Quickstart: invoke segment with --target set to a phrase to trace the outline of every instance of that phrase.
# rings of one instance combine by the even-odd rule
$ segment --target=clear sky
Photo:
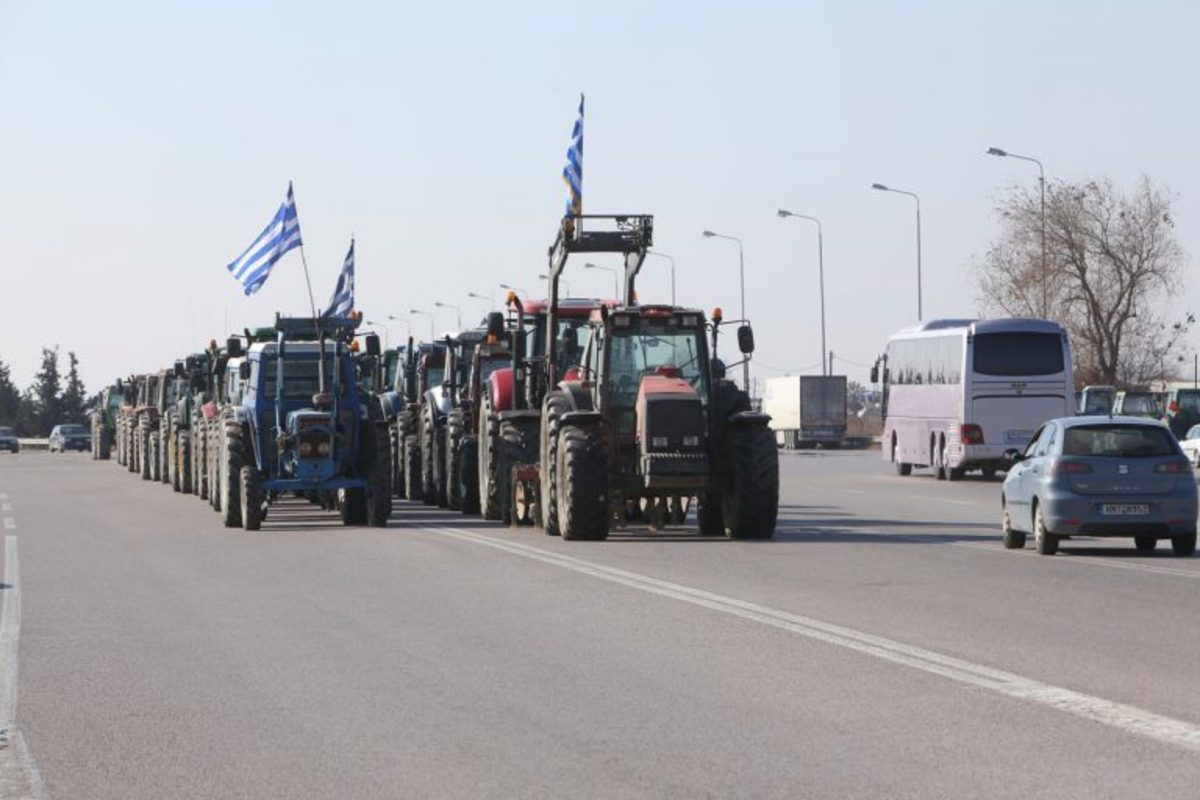
[[[536,291],[565,197],[560,177],[579,92],[586,92],[584,210],[593,213],[639,212],[656,214],[656,247],[676,257],[679,302],[738,309],[737,246],[699,235],[709,227],[745,240],[747,308],[756,326],[759,377],[818,365],[820,359],[815,233],[809,224],[774,217],[778,207],[821,217],[824,223],[829,347],[846,360],[837,366],[859,380],[891,332],[916,320],[913,201],[868,189],[875,180],[922,195],[926,317],[972,315],[978,299],[969,264],[994,235],[993,201],[1007,186],[1037,179],[1033,165],[982,155],[990,144],[1042,158],[1052,180],[1108,175],[1126,187],[1143,171],[1178,192],[1177,227],[1185,249],[1200,254],[1200,163],[1197,158],[1200,4],[1184,2],[647,3],[145,2],[0,2],[0,353],[23,387],[32,380],[41,344],[78,351],[89,390],[122,374],[162,367],[214,337],[308,307],[299,254],[289,253],[257,296],[247,299],[225,269],[273,215],[292,179],[318,305],[327,302],[352,232],[358,240],[358,305],[369,320],[436,310],[439,330],[453,326],[453,313],[432,308],[435,301],[461,305],[467,318],[486,310],[466,292],[501,294],[501,281]],[[611,276],[573,264],[566,277],[574,294],[611,294]],[[667,262],[650,258],[640,286],[644,302],[668,299]],[[1200,287],[1190,267],[1181,309],[1200,310]],[[407,334],[405,322],[390,326],[393,341]],[[414,330],[428,334],[428,320],[414,317]]]

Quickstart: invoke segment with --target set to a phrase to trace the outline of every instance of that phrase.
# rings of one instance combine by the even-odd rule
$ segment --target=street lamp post
[[[583,265],[587,269],[597,269],[607,271],[612,273],[614,282],[614,300],[621,301],[619,286],[619,276],[618,271],[614,268],[588,262]]]
[[[412,338],[412,327],[410,319],[393,315],[387,315],[387,320],[395,322],[401,322],[406,325],[407,333],[407,338]]]
[[[671,300],[671,305],[676,306],[675,260],[671,255],[659,251],[647,250],[647,255],[653,255],[667,259],[670,263]]]
[[[435,301],[434,306],[440,308],[446,308],[454,310],[456,314],[456,326],[458,330],[462,330],[461,309],[457,306],[439,301]]]
[[[706,238],[719,238],[736,242],[739,249],[739,271],[741,303],[741,319],[746,321],[745,292],[744,251],[742,240],[736,237],[719,233],[709,230],[703,230],[702,235]],[[743,360],[743,374],[744,390],[749,392],[749,360]]]
[[[807,220],[816,224],[818,235],[818,257],[821,329],[821,358],[823,374],[829,374],[829,368],[826,367],[827,359],[825,300],[823,270],[823,234],[820,220],[813,216],[794,213],[780,208],[776,214],[781,218],[793,218]]]
[[[384,350],[390,349],[389,336],[389,328],[387,324],[370,320],[366,320],[366,325],[377,326],[382,328],[384,335]]]
[[[468,292],[467,297],[480,300],[486,300],[489,304],[489,311],[494,310],[495,308],[495,299],[493,295],[474,292]]]
[[[996,147],[990,147],[985,154],[1000,157],[1008,157],[1029,162],[1035,163],[1039,170],[1040,198],[1040,223],[1041,227],[1040,236],[1041,256],[1042,314],[1043,319],[1048,318],[1048,276],[1046,243],[1045,178],[1044,167],[1041,161],[1032,157],[1012,153]]]
[[[421,315],[429,317],[430,331],[430,343],[434,342],[436,339],[434,315],[430,312],[416,309],[410,309],[410,315]]]
[[[920,198],[915,192],[890,187],[880,183],[873,183],[871,188],[882,191],[906,195],[912,197],[916,202],[917,272],[918,323],[923,319],[921,265],[921,227]]]
[[[566,280],[560,278],[565,296],[570,297],[571,295],[569,284]],[[541,280],[549,280],[549,276],[545,273],[542,273],[537,276]]]

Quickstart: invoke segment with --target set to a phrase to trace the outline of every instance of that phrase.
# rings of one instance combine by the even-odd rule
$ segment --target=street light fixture
[[[1040,240],[1041,249],[1042,317],[1048,318],[1048,276],[1046,242],[1045,176],[1044,167],[1041,161],[1035,158],[1009,152],[997,147],[989,147],[985,154],[1000,157],[1007,157],[1034,163],[1039,168],[1040,200],[1040,221],[1041,225]]]
[[[614,282],[614,300],[620,301],[619,280],[619,272],[614,268],[596,264],[589,262],[584,264],[585,269],[596,269],[608,271],[612,273]]]
[[[564,279],[560,278],[565,296],[570,297],[571,293],[568,282]],[[542,273],[537,276],[541,280],[549,280],[549,276],[545,273]]]
[[[462,330],[461,309],[457,306],[439,301],[435,301],[434,306],[440,308],[446,308],[454,310],[456,314],[456,326],[458,330]]]
[[[411,319],[404,317],[400,317],[393,315],[387,315],[387,320],[395,322],[401,322],[406,325],[407,331],[407,338],[412,338],[412,330]]]
[[[495,299],[493,295],[474,292],[468,292],[467,297],[480,300],[486,300],[489,304],[489,311],[494,310],[495,308]]]
[[[711,230],[703,230],[702,235],[706,238],[719,238],[736,242],[739,249],[739,269],[741,304],[741,319],[746,321],[745,295],[744,248],[741,238],[715,232]],[[749,392],[749,360],[743,360],[743,370],[744,390]]]
[[[916,225],[917,247],[917,277],[918,323],[923,319],[921,267],[921,229],[920,198],[915,192],[894,188],[877,182],[872,184],[871,189],[905,195],[913,198],[916,202]]]
[[[823,270],[823,234],[820,220],[813,216],[794,213],[781,208],[777,213],[778,217],[785,219],[790,217],[810,221],[816,224],[818,235],[818,252],[821,334],[821,360],[823,374],[828,374],[828,352],[826,342],[826,324]]]
[[[384,337],[384,350],[390,349],[389,338],[389,327],[386,323],[369,320],[365,320],[366,324],[372,326],[378,326],[383,329]]]
[[[671,255],[659,251],[647,250],[647,254],[665,258],[670,262],[671,301],[672,306],[676,305],[675,261]]]
[[[430,312],[416,309],[410,309],[410,315],[421,315],[429,317],[430,329],[430,343],[434,342],[436,339],[434,315]]]

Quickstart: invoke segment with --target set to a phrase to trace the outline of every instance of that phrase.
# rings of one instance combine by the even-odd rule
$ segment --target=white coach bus
[[[968,470],[979,469],[987,479],[993,477],[997,469],[1007,469],[1006,453],[1023,451],[1034,431],[1047,419],[1075,414],[1071,354],[1066,332],[1058,323],[1031,319],[1001,319],[993,320],[932,320],[893,335],[872,371],[872,382],[882,381],[883,434],[881,439],[883,458],[892,462],[900,475],[909,475],[913,467],[932,467],[938,479],[958,480]]]

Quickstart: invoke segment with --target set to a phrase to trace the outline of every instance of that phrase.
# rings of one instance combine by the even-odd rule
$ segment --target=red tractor
[[[652,240],[653,217],[647,216],[583,216],[564,219],[550,254],[550,297],[546,322],[547,332],[558,331],[558,281],[572,253],[621,253],[625,260],[625,304],[594,309],[589,314],[587,344],[577,367],[564,370],[559,364],[558,348],[549,348],[544,368],[548,387],[541,411],[538,506],[547,532],[568,539],[606,539],[614,522],[623,523],[631,506],[643,506],[658,523],[668,517],[672,498],[697,496],[700,534],[762,540],[774,536],[778,510],[778,455],[767,415],[752,411],[747,393],[725,377],[726,366],[715,356],[723,317],[716,310],[710,323],[700,310],[635,303],[635,281]],[[747,359],[754,349],[752,329],[744,319],[737,330],[738,346]],[[578,350],[578,342],[565,341],[563,352]],[[528,484],[519,493],[531,494]]]

